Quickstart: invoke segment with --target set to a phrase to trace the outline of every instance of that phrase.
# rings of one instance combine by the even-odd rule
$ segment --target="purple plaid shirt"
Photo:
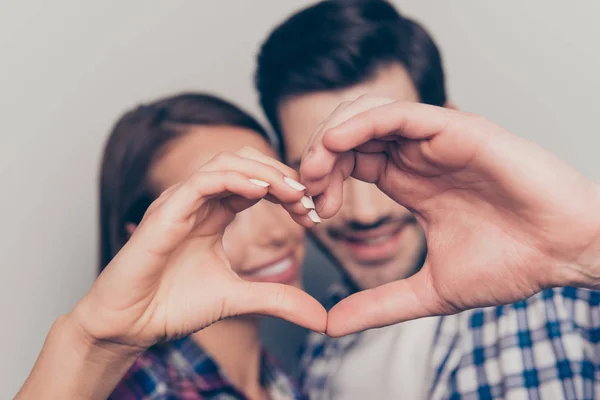
[[[170,400],[175,399],[198,400],[202,399],[227,400],[247,399],[248,398],[231,384],[215,362],[189,336],[182,339],[157,345],[145,352],[133,365],[111,395],[110,399],[130,400],[139,399],[151,399]],[[283,372],[269,355],[264,352],[261,368],[261,379],[272,400],[302,399],[294,383]]]

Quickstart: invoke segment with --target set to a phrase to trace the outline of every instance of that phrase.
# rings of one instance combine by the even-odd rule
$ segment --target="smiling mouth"
[[[372,229],[358,230],[349,229],[345,231],[339,230],[329,232],[329,236],[343,246],[345,253],[352,257],[356,261],[364,265],[382,265],[393,259],[398,253],[400,243],[406,232],[413,227],[416,222],[414,217],[401,220],[396,223],[388,223]]]
[[[371,245],[376,245],[381,244],[393,238],[396,234],[400,232],[404,226],[404,224],[394,231],[390,233],[375,237],[371,238],[342,237],[337,240],[343,241],[354,244]]]
[[[241,273],[244,279],[254,281],[266,282],[285,283],[292,282],[298,279],[300,267],[300,265],[292,253],[286,256],[268,264],[257,267],[245,272]]]
[[[252,274],[252,275],[257,276],[263,277],[270,276],[282,273],[292,267],[294,262],[292,258],[289,257],[285,259],[275,263],[270,266],[263,268]]]

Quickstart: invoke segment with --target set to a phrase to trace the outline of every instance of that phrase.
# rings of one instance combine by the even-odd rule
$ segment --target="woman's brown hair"
[[[251,129],[271,142],[265,129],[250,115],[232,103],[209,94],[195,93],[184,93],[142,105],[124,114],[116,123],[105,146],[101,168],[100,185],[100,244],[99,271],[101,272],[126,242],[128,237],[125,227],[127,223],[139,224],[148,207],[158,195],[148,187],[147,174],[155,157],[165,144],[186,132],[186,126],[208,125],[213,126],[231,126]]]

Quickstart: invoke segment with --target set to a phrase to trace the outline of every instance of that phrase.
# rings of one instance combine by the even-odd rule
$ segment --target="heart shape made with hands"
[[[600,201],[600,192],[597,185],[560,160],[533,143],[518,137],[481,117],[449,109],[414,103],[404,103],[381,97],[363,96],[354,101],[341,104],[315,132],[308,143],[300,165],[301,182],[307,187],[306,193],[314,197],[318,214],[324,218],[331,218],[342,206],[342,182],[350,177],[377,185],[388,196],[414,213],[425,232],[428,249],[426,261],[420,271],[411,277],[353,294],[332,308],[327,315],[327,335],[337,336],[426,316],[450,314],[471,308],[511,303],[529,297],[545,288],[572,285],[598,288],[599,272],[595,262],[599,252],[600,219],[595,211]],[[595,268],[592,274],[585,268]]]
[[[134,348],[146,348],[159,341],[189,335],[221,319],[246,314],[271,315],[335,337],[426,316],[455,313],[470,308],[511,303],[553,286],[600,287],[600,217],[597,213],[600,191],[596,184],[538,146],[508,132],[482,118],[453,110],[413,103],[402,103],[381,97],[364,96],[342,105],[313,133],[300,164],[300,184],[292,185],[281,177],[297,176],[294,170],[267,156],[243,149],[236,154],[220,154],[201,167],[188,180],[169,189],[154,201],[129,239],[71,313],[87,336],[108,343],[117,343]],[[421,270],[411,277],[350,295],[327,312],[316,300],[300,289],[282,284],[244,281],[232,270],[223,250],[223,233],[236,214],[266,197],[282,204],[297,222],[307,227],[315,226],[300,202],[306,194],[314,197],[317,214],[330,219],[342,206],[342,182],[351,177],[377,185],[388,196],[414,213],[425,233],[429,252]]]

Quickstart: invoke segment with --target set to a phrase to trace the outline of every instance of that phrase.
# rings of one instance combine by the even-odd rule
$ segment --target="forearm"
[[[106,399],[129,368],[142,353],[116,344],[97,343],[86,337],[66,315],[58,318],[52,327],[47,337],[41,352],[27,380],[17,395],[16,399]]]

